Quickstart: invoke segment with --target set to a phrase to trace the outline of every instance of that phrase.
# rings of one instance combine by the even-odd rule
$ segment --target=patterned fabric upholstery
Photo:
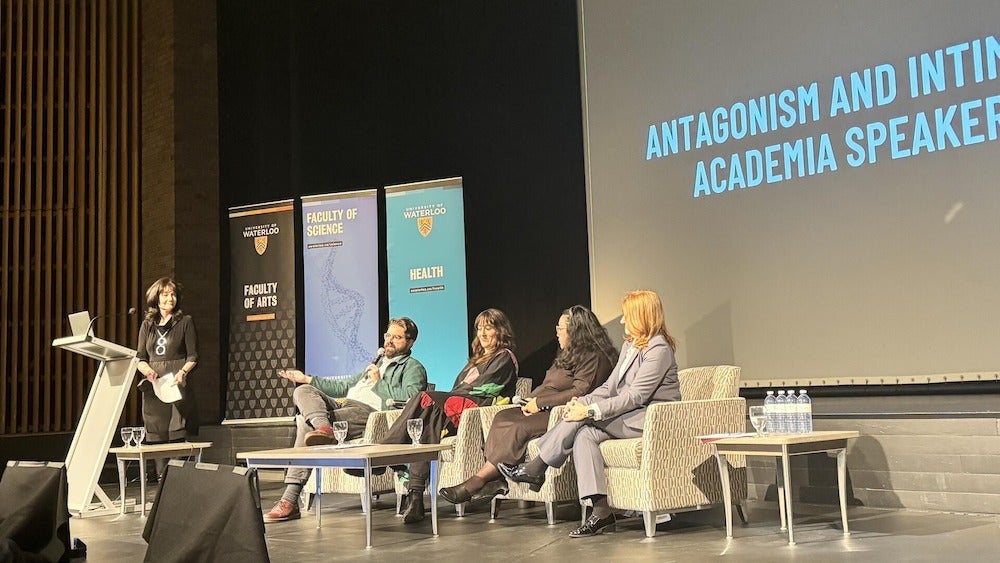
[[[489,406],[463,410],[457,434],[443,438],[442,443],[454,445],[454,449],[442,452],[438,488],[449,487],[462,483],[477,472],[485,464],[483,427],[481,420],[482,412],[489,409],[502,408]],[[519,377],[516,382],[515,393],[523,397],[531,392],[532,379]],[[405,485],[397,480],[395,486],[396,493],[401,496],[407,492]],[[397,419],[401,411],[390,411],[386,422],[390,425]],[[459,514],[463,514],[463,507],[456,507]]]
[[[655,531],[655,524],[650,524],[657,514],[704,508],[723,502],[721,483],[712,445],[701,443],[697,436],[720,433],[743,432],[746,427],[746,401],[738,396],[739,368],[734,366],[711,366],[681,370],[679,374],[682,401],[650,405],[642,437],[628,440],[608,440],[600,447],[605,459],[610,504],[614,507],[644,512],[648,537]],[[747,498],[746,463],[745,456],[727,456],[732,467],[730,477],[733,503],[740,504]]]

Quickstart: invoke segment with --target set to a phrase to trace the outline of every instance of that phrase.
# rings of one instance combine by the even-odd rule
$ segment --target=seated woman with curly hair
[[[555,329],[560,350],[540,385],[534,389],[521,407],[503,410],[496,415],[486,439],[485,448],[486,463],[476,474],[461,484],[440,489],[439,494],[448,501],[456,504],[472,500],[488,501],[498,494],[506,493],[506,480],[501,477],[496,465],[503,463],[516,465],[523,460],[529,441],[544,434],[547,429],[550,408],[567,403],[571,398],[586,395],[605,382],[616,360],[616,351],[607,333],[593,312],[578,304],[562,312]]]

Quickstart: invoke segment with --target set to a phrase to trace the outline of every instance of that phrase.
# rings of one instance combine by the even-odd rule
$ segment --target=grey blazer
[[[581,403],[595,405],[600,411],[602,420],[620,417],[625,426],[638,430],[643,428],[647,405],[655,402],[680,401],[678,370],[673,351],[663,336],[657,335],[649,340],[647,346],[634,355],[629,363],[625,366],[629,344],[625,343],[622,348],[618,363],[602,386],[597,388],[591,393],[579,399]],[[620,376],[624,368],[624,375]]]

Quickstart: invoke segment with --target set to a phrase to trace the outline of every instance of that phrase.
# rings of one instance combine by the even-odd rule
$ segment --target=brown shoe
[[[281,498],[270,511],[263,516],[264,523],[268,523],[279,522],[297,519],[301,516],[298,504],[294,504]]]
[[[332,427],[326,426],[321,426],[305,435],[305,446],[327,445],[332,444],[336,441]]]

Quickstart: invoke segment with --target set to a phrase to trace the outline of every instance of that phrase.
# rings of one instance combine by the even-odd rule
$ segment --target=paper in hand
[[[158,399],[165,403],[172,403],[181,399],[182,397],[179,387],[172,372],[160,377],[152,381],[154,393]]]

